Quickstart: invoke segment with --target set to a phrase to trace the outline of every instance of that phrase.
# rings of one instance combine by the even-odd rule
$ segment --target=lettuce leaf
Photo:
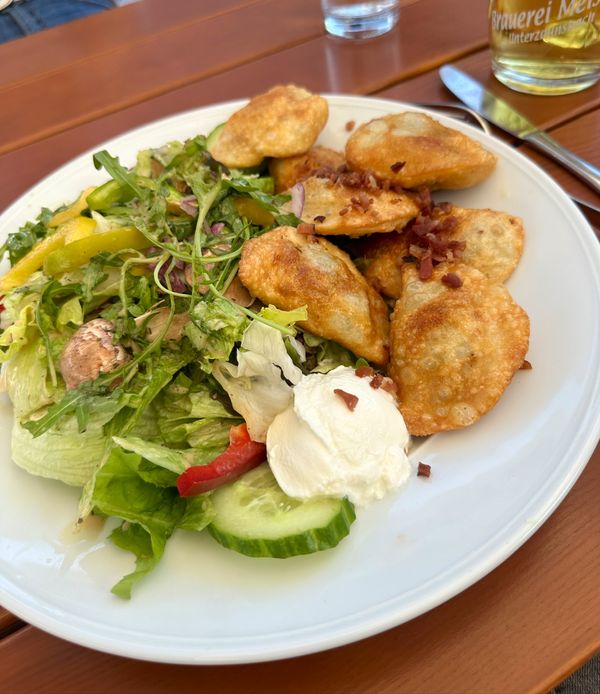
[[[195,348],[201,353],[201,367],[210,374],[212,360],[221,360],[228,359],[236,342],[240,340],[248,322],[247,318],[233,305],[228,300],[218,297],[211,301],[200,301],[193,309],[190,315],[192,321],[185,327],[185,332]]]
[[[128,599],[134,586],[156,566],[162,557],[167,541],[177,527],[199,531],[208,525],[215,516],[210,496],[202,495],[188,500],[179,496],[175,488],[159,486],[149,482],[139,474],[144,462],[140,455],[113,448],[105,464],[97,471],[92,500],[94,513],[123,519],[124,523],[111,534],[110,538],[116,545],[133,553],[136,558],[136,569],[119,581],[112,589],[117,596]]]
[[[51,404],[56,398],[61,396],[62,389],[53,386],[48,376],[47,359],[47,352],[39,337],[25,344],[2,368],[0,379],[1,385],[0,389],[8,393],[13,405],[14,416],[19,421],[27,418],[39,410]]]
[[[302,372],[293,362],[286,349],[284,338],[280,331],[257,321],[253,321],[244,333],[237,357],[237,365],[225,361],[214,362],[213,375],[230,397],[233,407],[245,419],[251,438],[256,441],[265,441],[267,430],[276,415],[284,411],[289,405],[292,399],[292,388],[290,384],[297,384],[302,376]]]
[[[58,480],[68,485],[81,487],[87,482],[105,453],[106,440],[101,428],[94,427],[81,434],[77,431],[76,419],[71,418],[69,431],[50,430],[35,439],[17,420],[12,427],[12,458],[17,465],[31,474]]]

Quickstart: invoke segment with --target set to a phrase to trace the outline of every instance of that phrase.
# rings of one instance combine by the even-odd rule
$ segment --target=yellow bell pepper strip
[[[94,187],[90,187],[83,191],[77,200],[65,209],[54,214],[52,218],[48,221],[48,226],[53,227],[57,227],[70,220],[79,216],[88,206],[86,198],[94,189]]]
[[[104,210],[110,208],[119,203],[128,201],[133,197],[134,193],[116,180],[112,179],[94,189],[87,195],[86,200],[87,206],[92,210]]]
[[[79,216],[64,222],[57,231],[63,234],[65,244],[67,244],[90,235],[95,231],[97,225],[95,220],[87,217]]]
[[[13,266],[0,280],[0,294],[3,294],[15,288],[23,285],[33,273],[42,268],[47,257],[55,251],[63,247],[68,240],[93,233],[96,224],[93,220],[83,217],[76,217],[59,226],[55,232],[35,244],[30,251]]]
[[[269,226],[274,222],[274,218],[272,214],[266,210],[255,200],[249,197],[238,197],[233,197],[233,202],[239,213],[242,217],[246,217],[252,224],[256,224],[262,226]]]
[[[96,233],[69,243],[57,249],[47,256],[44,262],[44,272],[50,276],[56,276],[76,269],[84,265],[94,256],[102,252],[115,253],[122,250],[129,249],[140,250],[151,246],[151,242],[140,232],[132,227],[124,227],[104,232]]]

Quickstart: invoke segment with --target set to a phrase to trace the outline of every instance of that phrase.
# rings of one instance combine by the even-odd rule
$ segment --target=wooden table
[[[77,154],[126,129],[189,108],[254,94],[277,83],[294,81],[314,91],[373,94],[415,102],[452,100],[437,78],[437,66],[451,61],[475,76],[574,151],[598,165],[600,161],[600,84],[576,95],[548,98],[524,96],[505,89],[490,76],[485,4],[477,0],[446,0],[405,0],[397,29],[372,41],[348,42],[324,35],[318,0],[146,0],[0,46],[0,210],[42,177]],[[600,451],[598,447],[588,466],[564,502],[533,538],[499,568],[451,601],[406,624],[353,645],[297,659],[257,665],[193,668],[144,663],[99,653],[63,641],[25,624],[0,607],[0,690],[8,692],[136,691],[303,692],[544,692],[600,650]],[[559,167],[521,146],[571,193],[599,205],[600,198]]]

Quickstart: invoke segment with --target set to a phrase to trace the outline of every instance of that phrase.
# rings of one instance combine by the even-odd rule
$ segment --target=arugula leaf
[[[104,168],[111,177],[139,198],[144,198],[144,192],[138,184],[136,176],[130,172],[120,164],[118,157],[111,156],[105,149],[93,155],[93,161],[96,169]]]
[[[248,320],[232,303],[223,298],[217,297],[210,301],[203,301],[196,304],[190,314],[191,322],[185,327],[185,332],[195,348],[201,353],[201,367],[210,374],[211,368],[210,362],[216,359],[227,360],[236,342],[240,341]]]
[[[52,210],[44,207],[38,217],[36,222],[28,222],[15,232],[9,233],[7,240],[0,248],[0,258],[8,251],[10,263],[13,265],[20,259],[25,256],[38,241],[46,237],[51,231],[48,226],[48,222],[52,218],[53,214]]]

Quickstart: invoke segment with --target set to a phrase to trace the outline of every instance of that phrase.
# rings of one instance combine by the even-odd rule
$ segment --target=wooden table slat
[[[55,27],[33,34],[26,39],[26,49],[22,39],[0,44],[0,89],[33,77],[37,79],[59,69],[98,54],[113,52],[117,47],[131,45],[135,42],[191,23],[195,24],[208,18],[259,2],[259,0],[198,0],[145,0]]]
[[[1,639],[25,625],[20,619],[0,606],[0,639]]]
[[[552,135],[559,143],[600,168],[600,142],[599,109],[574,119],[563,125],[552,130]],[[594,205],[600,208],[600,195],[592,191],[589,186],[559,165],[528,145],[520,144],[519,150],[538,164],[550,175],[559,180],[568,193]]]
[[[173,89],[198,79],[320,35],[323,31],[319,0],[260,0],[237,10],[236,17],[245,29],[242,36],[229,14],[220,14],[183,25],[118,47],[112,51],[98,54],[77,61],[48,75],[43,74],[0,90],[0,96],[3,106],[0,112],[0,153],[10,150]],[[273,23],[280,28],[273,32]]]

